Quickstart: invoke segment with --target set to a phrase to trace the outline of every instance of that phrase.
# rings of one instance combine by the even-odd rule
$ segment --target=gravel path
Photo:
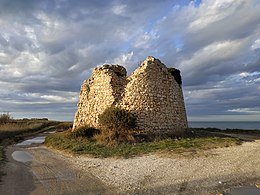
[[[112,189],[120,194],[217,194],[224,191],[230,187],[248,184],[260,183],[260,139],[253,142],[246,142],[241,145],[225,148],[214,149],[196,156],[178,156],[169,154],[165,155],[151,155],[127,159],[117,158],[108,158],[106,159],[92,158],[85,156],[73,156],[73,158],[68,158],[74,166],[81,170],[87,171],[91,173]],[[67,154],[66,157],[72,157]]]
[[[8,161],[4,167],[4,170],[7,174],[0,185],[0,194],[55,194],[150,194],[154,195],[161,194],[219,194],[234,186],[253,184],[260,184],[260,139],[249,142],[245,142],[241,145],[232,147],[209,150],[198,155],[187,154],[183,156],[171,154],[154,154],[138,157],[126,159],[120,158],[108,158],[104,159],[85,156],[75,156],[62,152],[46,148],[42,145],[26,146],[10,146],[7,150],[7,155]],[[32,158],[29,162],[16,162],[10,155],[15,151],[23,151],[29,154]]]

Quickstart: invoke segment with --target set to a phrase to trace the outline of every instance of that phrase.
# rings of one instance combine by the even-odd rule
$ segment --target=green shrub
[[[92,141],[90,141],[87,139],[69,139],[66,135],[67,132],[57,132],[48,136],[45,141],[45,145],[54,147],[54,148],[71,152],[75,154],[89,154],[95,157],[119,157],[117,156],[125,157],[129,157],[157,152],[161,155],[163,151],[163,153],[171,155],[173,154],[176,155],[186,156],[189,158],[194,156],[192,155],[205,155],[204,152],[206,150],[220,147],[233,146],[241,144],[240,140],[236,138],[225,137],[219,138],[215,137],[207,138],[184,138],[179,140],[173,139],[167,139],[155,141],[138,143],[134,144],[119,144],[115,146],[110,146],[108,147]]]
[[[90,127],[86,125],[85,126],[81,126],[76,129],[73,132],[72,130],[69,136],[74,138],[83,137],[90,138],[94,136],[96,134],[100,133],[100,130],[96,129],[97,128]]]
[[[99,116],[99,123],[101,126],[101,133],[96,135],[95,136],[96,141],[99,143],[107,145],[116,145],[120,143],[124,143],[135,142],[134,136],[133,135],[133,131],[136,126],[136,117],[128,111],[113,106],[108,108],[100,115]]]
[[[57,125],[56,124],[56,129],[61,130],[67,130],[72,128],[73,124],[72,122],[63,122],[61,123]]]
[[[136,117],[131,113],[123,109],[121,109],[113,106],[108,108],[100,115],[99,116],[99,124],[103,127],[107,129],[134,129],[136,126]]]
[[[3,113],[5,114],[1,114],[0,117],[0,124],[4,124],[8,123],[12,121],[11,115],[8,113]]]
[[[103,145],[112,146],[120,144],[131,143],[136,143],[135,137],[134,136],[134,132],[132,131],[127,130],[123,129],[101,129],[101,132],[98,134],[94,135],[95,141],[99,144]]]

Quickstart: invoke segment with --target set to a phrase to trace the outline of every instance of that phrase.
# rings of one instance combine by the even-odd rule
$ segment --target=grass
[[[17,141],[21,139],[21,135],[22,135],[26,133],[38,132],[40,130],[54,124],[54,122],[42,120],[12,120],[11,122],[0,124],[0,165],[4,160],[4,147],[14,141]]]
[[[108,146],[99,144],[93,140],[82,137],[76,138],[72,138],[68,136],[68,132],[58,132],[47,137],[45,143],[48,146],[50,146],[56,149],[63,150],[76,154],[88,154],[94,157],[124,157],[126,158],[145,154],[158,152],[175,153],[181,153],[199,151],[206,150],[214,148],[231,146],[241,144],[241,142],[239,139],[227,137],[205,137],[193,138],[171,139],[165,139],[156,141],[146,142],[131,144],[121,144],[114,146]]]
[[[19,136],[23,134],[28,133],[39,132],[37,131],[42,130],[45,128],[57,125],[61,124],[59,123],[61,122],[42,120],[17,120],[9,123],[4,124],[0,124],[0,144],[7,140],[10,140],[19,139]]]
[[[35,129],[39,128],[44,124],[42,123],[35,123],[31,124],[21,123],[9,123],[1,125],[0,126],[0,140],[4,140],[5,139],[21,133],[29,131]]]
[[[29,134],[30,135],[39,133],[43,131],[50,130],[54,129],[52,130],[62,131],[63,129],[67,129],[72,126],[72,122],[65,122],[49,121],[45,119],[35,119],[17,120],[13,120],[13,119],[9,121],[10,122],[0,124],[0,168],[3,163],[5,159],[5,156],[4,149],[7,145],[20,140],[25,136]],[[0,179],[3,174],[0,169]]]

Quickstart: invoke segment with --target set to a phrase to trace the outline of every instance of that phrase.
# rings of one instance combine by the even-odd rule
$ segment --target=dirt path
[[[88,171],[81,171],[71,164],[63,155],[55,154],[40,144],[35,145],[23,146],[9,146],[6,152],[7,158],[7,162],[3,168],[3,172],[7,174],[1,179],[3,180],[0,184],[0,195],[42,195],[79,194],[112,194],[112,191],[107,188],[103,183]]]
[[[7,162],[5,165],[4,170],[7,174],[0,185],[0,195],[53,195],[104,194],[164,194],[179,194],[183,195],[194,194],[219,194],[234,186],[260,184],[260,142],[259,137],[250,137],[243,135],[239,138],[250,139],[241,145],[225,148],[220,148],[207,151],[197,156],[183,157],[177,156],[173,154],[152,154],[144,156],[127,159],[119,158],[109,158],[105,159],[93,158],[86,156],[74,156],[66,153],[50,150],[40,144],[21,146],[10,146],[7,150]],[[22,153],[25,158],[14,156],[14,152]]]
[[[115,189],[122,194],[145,194],[149,195],[153,194],[185,195],[196,194],[200,195],[217,194],[226,194],[229,188],[251,185],[255,188],[256,194],[260,194],[260,190],[254,187],[255,184],[260,184],[260,141],[256,136],[254,140],[245,142],[241,145],[224,148],[213,149],[194,156],[190,155],[182,156],[171,154],[152,154],[128,159],[116,158],[101,159],[97,158],[92,158],[85,156],[75,156],[73,160],[75,164],[79,166],[83,170],[90,171],[102,181]],[[243,193],[246,194],[254,194],[252,193]]]

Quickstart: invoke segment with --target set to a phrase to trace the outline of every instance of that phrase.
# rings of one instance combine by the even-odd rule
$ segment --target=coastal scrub
[[[216,148],[223,147],[227,147],[235,145],[241,144],[240,140],[236,138],[224,137],[211,137],[191,138],[173,139],[167,138],[169,139],[156,140],[148,142],[144,142],[131,144],[120,144],[113,146],[109,146],[100,144],[89,138],[83,137],[72,138],[68,136],[69,130],[64,132],[60,132],[50,135],[46,138],[45,145],[52,147],[56,149],[63,150],[70,152],[74,154],[88,154],[95,157],[124,157],[128,158],[129,157],[142,155],[150,153],[169,153],[180,154],[189,152],[196,153],[200,151]]]

